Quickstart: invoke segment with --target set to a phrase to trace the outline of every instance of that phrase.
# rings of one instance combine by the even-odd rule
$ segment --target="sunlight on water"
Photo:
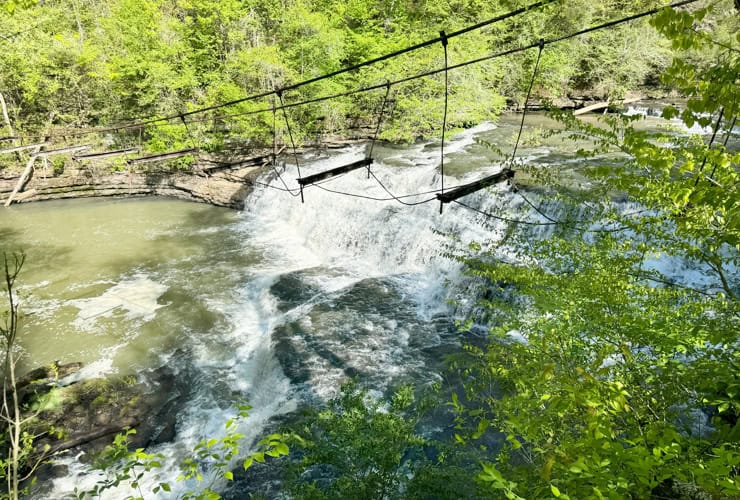
[[[214,243],[214,239],[222,239],[218,233],[235,221],[237,214],[224,209],[172,200],[147,199],[143,200],[86,200],[54,202],[15,206],[0,213],[0,246],[7,251],[24,251],[27,255],[26,265],[20,279],[23,319],[21,344],[28,352],[35,366],[57,360],[63,363],[78,361],[88,363],[98,360],[101,351],[117,350],[116,365],[124,371],[133,364],[125,350],[114,349],[120,344],[127,344],[140,334],[147,324],[146,334],[166,342],[167,337],[175,336],[186,326],[161,322],[154,326],[150,324],[157,316],[166,317],[165,308],[178,308],[171,296],[178,290],[177,272],[195,274],[217,265],[222,260],[216,252],[235,251]],[[198,300],[195,292],[215,286],[213,272],[203,272],[202,280],[195,279],[183,299]]]
[[[432,200],[414,207],[366,198],[388,198],[388,193],[361,169],[305,189],[305,203],[279,189],[257,188],[247,199],[244,213],[173,200],[85,200],[31,204],[0,211],[0,248],[27,251],[28,262],[21,279],[23,321],[21,341],[28,369],[53,361],[86,363],[78,378],[89,378],[108,373],[137,374],[140,380],[160,388],[154,372],[165,371],[174,381],[170,396],[177,401],[172,417],[177,423],[175,438],[148,449],[166,456],[161,474],[173,482],[179,473],[177,465],[200,439],[223,436],[223,423],[234,414],[233,403],[247,399],[254,409],[241,431],[249,440],[259,436],[276,416],[332,397],[347,378],[358,377],[374,391],[383,392],[404,381],[422,385],[438,380],[442,359],[460,346],[454,321],[475,307],[475,293],[458,263],[444,254],[473,240],[496,248],[501,259],[515,259],[501,243],[507,234],[507,223],[449,204],[441,215],[433,193],[440,185],[438,141],[402,147],[376,146],[372,171],[394,194],[424,193],[406,201]],[[448,188],[500,171],[511,147],[519,120],[509,117],[496,124],[485,123],[448,140],[445,183]],[[518,157],[547,165],[570,165],[573,151],[560,148],[561,137],[536,138],[535,130],[553,126],[547,118],[530,116]],[[482,211],[509,217],[539,220],[518,195],[502,184],[467,196],[466,202]],[[38,498],[60,498],[78,487],[92,487],[98,478],[74,455],[62,458],[68,475],[56,478]],[[301,159],[304,176],[363,158],[365,147],[355,146],[327,154],[310,154]],[[283,182],[267,171],[260,182],[280,189]],[[107,498],[125,498],[131,493],[126,485],[107,493]],[[296,188],[294,165],[287,163],[284,180]],[[482,138],[501,150],[501,154],[475,141]],[[197,485],[179,483],[177,495]],[[557,205],[544,208],[556,216]]]

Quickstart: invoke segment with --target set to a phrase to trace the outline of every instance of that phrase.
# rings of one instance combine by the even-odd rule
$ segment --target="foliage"
[[[132,500],[142,500],[146,497],[141,485],[146,481],[150,485],[152,494],[173,491],[170,483],[159,480],[159,472],[163,466],[165,456],[158,453],[148,453],[142,448],[129,451],[128,436],[135,433],[135,428],[115,436],[114,442],[103,451],[93,466],[105,475],[91,491],[76,491],[77,498],[99,497],[106,491],[126,484],[138,494],[127,497]],[[190,458],[186,458],[180,466],[181,473],[176,481],[194,480],[200,483],[204,480],[204,475],[207,471],[211,481],[200,489],[185,492],[180,498],[187,500],[213,500],[221,497],[213,488],[216,481],[221,480],[230,481],[234,479],[233,469],[235,460],[240,457],[240,446],[245,436],[237,431],[239,423],[248,417],[251,406],[240,404],[237,408],[237,416],[224,423],[225,435],[219,438],[204,439],[194,447]],[[245,471],[255,462],[264,463],[267,457],[277,458],[288,454],[287,437],[279,434],[271,434],[261,439],[257,444],[257,449],[246,456],[241,463]]]
[[[278,88],[364,61],[437,35],[440,29],[449,32],[526,4],[522,1],[495,2],[426,0],[422,2],[299,0],[277,3],[264,0],[238,1],[144,0],[56,0],[47,2],[5,2],[11,8],[0,11],[0,21],[12,38],[0,39],[5,54],[0,63],[0,82],[17,134],[65,135],[66,130],[94,127],[151,116],[174,116],[186,110],[235,100]],[[666,50],[643,22],[627,28],[549,47],[543,57],[539,91],[545,96],[558,96],[575,86],[602,94],[617,95],[636,87],[667,64]],[[455,64],[505,49],[529,44],[541,37],[558,36],[626,13],[622,2],[556,2],[552,5],[449,41],[449,64]],[[452,129],[495,118],[509,100],[522,100],[534,54],[518,58],[505,58],[458,69],[450,73],[448,126]],[[436,75],[394,88],[395,107],[382,132],[385,139],[409,141],[440,133],[444,94],[443,75]],[[444,64],[440,44],[289,92],[285,96],[287,103],[331,95],[440,68]],[[189,127],[199,144],[214,148],[228,137],[270,143],[273,130],[269,114],[250,114],[273,104],[255,100],[203,115]],[[380,97],[355,96],[291,110],[294,129],[301,138],[323,133],[340,134],[353,123],[373,124]],[[140,141],[153,152],[178,149],[183,141],[181,122],[149,125]],[[123,131],[101,139],[120,147],[131,146],[130,133]],[[654,2],[634,2],[630,9],[638,10]]]
[[[160,468],[163,455],[146,453],[143,449],[137,449],[132,452],[128,450],[128,436],[135,433],[135,429],[130,429],[125,433],[121,433],[116,435],[112,444],[107,447],[95,465],[99,469],[105,472],[107,477],[99,482],[91,491],[81,492],[75,491],[77,498],[82,498],[99,496],[105,491],[111,488],[117,487],[123,482],[128,481],[131,488],[137,492],[139,496],[130,496],[131,499],[145,498],[141,488],[141,481],[154,470]],[[168,483],[160,482],[153,488],[152,492],[165,491],[171,491]]]
[[[552,497],[560,498],[728,497],[738,496],[740,390],[738,347],[738,309],[739,211],[737,190],[739,154],[730,152],[718,141],[708,143],[696,136],[645,128],[636,117],[607,117],[599,125],[589,125],[566,113],[556,112],[572,139],[589,140],[594,147],[580,152],[598,166],[578,169],[591,188],[572,197],[556,195],[539,207],[560,207],[569,218],[544,238],[521,226],[507,242],[509,259],[502,262],[495,247],[477,244],[471,254],[461,257],[470,272],[491,290],[482,305],[491,340],[483,346],[467,346],[467,355],[454,364],[466,380],[465,398],[454,402],[459,414],[460,441],[476,440],[486,428],[505,433],[507,443],[495,459],[484,462],[478,478],[493,493],[509,498]],[[689,97],[685,111],[666,108],[666,120],[679,116],[689,130],[695,123],[711,128],[722,114],[727,129],[738,114],[738,54],[726,49],[720,57],[699,67],[690,67],[677,57],[663,75],[663,83],[677,87]],[[706,43],[706,36],[690,29],[711,13],[707,10],[680,13],[667,9],[654,19],[654,26],[678,48],[693,50]],[[530,168],[530,174],[554,188],[564,178]],[[616,196],[628,199],[628,208],[612,201]],[[678,276],[667,271],[671,266],[684,270]]]
[[[310,416],[297,432],[298,455],[283,481],[283,491],[296,498],[329,499],[358,498],[435,498],[442,499],[474,498],[482,494],[469,479],[474,473],[475,454],[444,442],[429,439],[419,435],[419,429],[426,413],[440,402],[436,391],[420,398],[415,397],[413,389],[409,386],[400,387],[389,399],[373,397],[353,381],[342,386],[341,393],[329,402],[326,408]]]
[[[383,402],[369,397],[367,393],[354,384],[344,386],[341,395],[330,402],[328,408],[322,411],[306,425],[301,434],[304,441],[304,455],[300,465],[303,479],[323,470],[329,469],[329,477],[311,480],[297,479],[292,489],[295,496],[301,498],[383,498],[395,496],[407,480],[401,466],[407,453],[422,446],[425,442],[414,433],[415,420],[408,417],[407,411],[413,402],[413,393],[410,387],[403,388],[393,396],[389,407],[383,407]]]

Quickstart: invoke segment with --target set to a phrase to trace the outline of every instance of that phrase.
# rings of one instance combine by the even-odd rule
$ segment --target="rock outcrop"
[[[91,163],[76,165],[65,165],[64,172],[54,173],[37,166],[13,199],[13,203],[46,200],[91,197],[168,196],[241,210],[253,183],[268,163],[270,156],[254,156],[246,158],[224,158],[206,156],[200,158],[190,170],[183,170],[150,168],[145,171],[134,171],[111,172],[110,167]],[[0,202],[5,202],[19,183],[20,175],[7,175],[0,178]]]

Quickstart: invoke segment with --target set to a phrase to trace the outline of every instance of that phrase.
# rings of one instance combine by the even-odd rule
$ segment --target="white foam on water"
[[[83,366],[80,370],[64,378],[59,381],[60,385],[65,386],[70,385],[85,380],[100,378],[106,375],[114,373],[116,371],[113,365],[115,355],[121,346],[120,345],[112,348],[104,349],[101,353],[100,359]]]
[[[326,399],[335,395],[349,368],[380,382],[425,370],[417,349],[441,343],[440,333],[427,323],[437,317],[449,317],[455,311],[444,301],[451,292],[461,301],[471,300],[460,264],[444,254],[473,240],[494,246],[505,237],[508,224],[451,204],[441,214],[433,192],[440,187],[439,152],[422,143],[375,161],[372,171],[393,194],[426,193],[402,199],[409,204],[430,199],[429,203],[406,207],[394,200],[374,201],[364,197],[389,198],[388,193],[362,168],[304,190],[305,201],[277,189],[257,187],[246,201],[246,211],[238,227],[248,245],[264,255],[263,261],[255,266],[241,288],[227,299],[205,299],[209,307],[228,318],[229,327],[212,335],[188,339],[188,367],[197,374],[197,391],[178,419],[177,442],[163,444],[146,451],[165,454],[161,475],[177,490],[161,498],[171,498],[198,486],[194,483],[176,483],[177,461],[192,455],[192,448],[202,439],[223,437],[225,421],[234,415],[234,409],[215,388],[226,387],[247,400],[254,410],[239,429],[251,442],[265,431],[272,417],[293,410],[302,394],[288,379],[276,357],[273,335],[281,327],[294,326],[287,341],[301,356],[309,377],[305,384],[315,396]],[[167,288],[142,274],[113,286],[98,297],[76,301],[79,325],[89,327],[97,318],[118,313],[143,322],[151,318],[162,305],[156,303]],[[501,185],[466,197],[465,202],[482,211],[520,219],[524,201]],[[270,289],[285,275],[294,273],[318,291],[284,312]],[[364,158],[365,146],[349,147],[328,158],[302,159],[301,171],[304,176]],[[62,497],[78,485],[88,489],[99,479],[74,459],[65,459],[71,474],[55,481],[54,497]],[[388,312],[373,304],[356,307],[340,302],[357,288],[370,283],[381,300],[386,291],[400,310]],[[476,134],[492,129],[493,124],[485,124],[450,140],[448,152],[462,152],[473,143]],[[446,187],[461,184],[497,172],[499,165],[474,171],[460,179],[445,178]],[[289,164],[282,178],[297,193],[296,168]],[[132,491],[124,486],[106,493],[106,498],[125,498]],[[282,181],[268,172],[259,180],[281,189]],[[526,342],[526,332],[512,331],[508,334],[512,342]],[[159,479],[154,474],[142,483],[142,490],[149,491]],[[500,257],[514,262],[520,258],[501,249]],[[211,472],[203,483],[220,482]],[[105,360],[91,371],[106,370]],[[526,214],[527,220],[541,220],[537,214]],[[327,189],[357,196],[339,195]],[[460,243],[454,243],[448,235],[454,235]]]
[[[98,319],[112,316],[118,311],[124,312],[126,319],[148,321],[154,318],[157,310],[165,306],[158,303],[159,297],[167,291],[167,286],[156,282],[144,275],[137,275],[130,279],[122,281],[113,286],[97,297],[69,301],[69,304],[80,310],[73,324],[77,329],[89,331],[93,330]]]
[[[452,137],[445,145],[445,154],[452,154],[462,152],[476,142],[477,135],[496,129],[498,127],[493,122],[487,121],[466,130]]]
[[[272,279],[259,277],[243,288],[237,304],[219,304],[220,311],[228,317],[233,329],[221,332],[216,339],[192,339],[191,370],[196,370],[198,383],[194,395],[178,418],[176,441],[150,447],[146,452],[163,454],[162,467],[145,474],[139,485],[147,498],[171,498],[202,490],[209,485],[217,490],[225,486],[225,482],[216,470],[204,463],[203,481],[177,481],[183,459],[196,456],[193,449],[203,439],[218,439],[226,436],[225,423],[236,416],[235,404],[239,398],[253,407],[248,418],[240,422],[234,431],[243,435],[242,456],[232,459],[231,468],[237,468],[249,445],[254,443],[274,416],[294,410],[297,405],[292,398],[292,388],[270,348],[270,333],[273,324],[274,300],[267,292]],[[82,491],[94,488],[97,481],[104,479],[104,475],[92,471],[72,456],[58,461],[69,468],[68,476],[54,480],[51,497],[61,498],[73,491],[75,487]],[[111,349],[111,353],[98,363],[84,368],[79,375],[85,377],[103,374],[116,349]],[[125,499],[133,493],[128,481],[116,487],[106,490],[103,499]],[[229,385],[237,395],[230,405],[211,389],[216,383]],[[151,494],[152,489],[161,481],[169,482],[172,491]],[[170,354],[164,361],[170,364],[178,361]],[[138,289],[146,289],[142,282],[138,282]]]
[[[519,343],[524,345],[528,345],[529,341],[526,335],[519,330],[513,329],[506,333],[507,337],[514,342]]]
[[[428,203],[416,206],[405,206],[391,199],[388,193],[362,169],[345,174],[321,185],[305,187],[305,204],[283,192],[265,188],[257,190],[248,200],[247,209],[249,216],[246,220],[251,240],[268,251],[272,262],[286,271],[321,266],[343,269],[342,280],[349,276],[362,278],[412,273],[437,276],[438,269],[430,269],[430,265],[448,266],[450,262],[439,258],[448,242],[445,232],[461,231],[490,236],[490,224],[479,224],[471,214],[453,206],[446,207],[444,216],[437,216],[439,205],[434,198],[434,191],[440,188],[440,179],[436,163],[427,164],[416,161],[416,148],[395,157],[406,156],[416,167],[394,167],[377,160],[372,167],[374,175],[396,196],[425,193],[402,199],[409,204],[434,199]],[[352,148],[332,158],[302,167],[303,176],[329,169],[363,158],[363,148]],[[484,171],[471,174],[465,179],[445,179],[448,187],[488,174]],[[268,175],[261,180],[280,187],[279,182]],[[321,188],[353,194],[358,197],[348,196],[326,191]],[[384,201],[369,200],[361,197],[379,198]]]

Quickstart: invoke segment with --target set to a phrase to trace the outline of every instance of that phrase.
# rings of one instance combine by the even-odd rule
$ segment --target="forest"
[[[240,402],[220,435],[201,440],[178,466],[181,474],[158,479],[167,458],[156,450],[129,446],[137,431],[120,432],[90,467],[104,474],[94,489],[74,492],[80,498],[436,498],[737,498],[740,494],[740,272],[740,144],[736,122],[740,107],[740,6],[729,0],[697,0],[670,7],[666,1],[578,0],[526,1],[438,0],[5,0],[0,11],[0,103],[3,109],[2,147],[45,142],[59,148],[84,142],[108,150],[134,147],[151,154],[192,147],[215,154],[236,144],[249,148],[321,144],[323,140],[361,136],[398,148],[446,138],[514,111],[523,124],[532,109],[543,110],[558,126],[523,139],[535,144],[571,143],[579,164],[542,165],[516,157],[522,128],[512,148],[479,141],[479,146],[496,152],[518,182],[509,188],[525,202],[515,213],[474,208],[478,216],[507,223],[503,238],[467,241],[440,252],[460,268],[470,286],[445,302],[476,303],[453,321],[460,347],[446,357],[440,382],[415,385],[400,382],[381,395],[349,377],[336,396],[281,422],[250,442],[240,428],[257,409]],[[0,474],[6,482],[3,498],[40,498],[34,477],[52,457],[34,441],[65,429],[44,429],[37,419],[47,404],[19,405],[15,366],[23,355],[22,334],[24,254],[2,241],[4,281],[0,338],[4,355]],[[642,125],[643,116],[619,112],[623,98],[666,98],[657,128]],[[0,176],[18,175],[28,155],[0,153]],[[603,100],[610,106],[591,121],[575,116],[572,109]],[[441,414],[449,416],[449,428],[435,436],[423,430]],[[507,17],[478,29],[464,29],[498,16]],[[403,49],[439,37],[443,40],[407,52]],[[237,481],[244,488],[235,492],[223,485]]]
[[[27,3],[9,2],[1,17],[4,36],[0,87],[8,109],[7,136],[71,138],[64,134],[151,117],[170,116],[279,89],[436,37],[441,29],[450,32],[523,6],[526,2],[429,1],[389,2],[152,1],[126,0]],[[631,91],[664,94],[658,75],[671,63],[671,46],[645,22],[636,22],[551,46],[543,55],[537,92],[541,99],[557,100],[570,94],[617,99]],[[653,7],[655,2],[593,2],[576,0],[550,3],[527,14],[456,38],[449,45],[449,65],[571,32]],[[462,128],[492,118],[506,108],[522,104],[534,58],[532,51],[450,71],[448,129]],[[411,141],[438,132],[442,116],[442,81],[437,75],[400,84],[393,92],[395,106],[380,138],[396,141]],[[399,79],[438,68],[444,61],[441,44],[284,93],[286,102],[296,102]],[[193,117],[190,129],[204,147],[217,149],[229,137],[271,142],[272,113],[239,116],[260,109],[270,109],[273,95]],[[359,94],[291,109],[300,137],[341,133],[355,122],[374,119],[382,92]],[[124,146],[144,144],[152,152],[177,149],[188,141],[184,125],[176,119],[146,127],[135,127],[95,137],[98,141]],[[730,38],[735,24],[729,18],[713,26],[719,37]]]

